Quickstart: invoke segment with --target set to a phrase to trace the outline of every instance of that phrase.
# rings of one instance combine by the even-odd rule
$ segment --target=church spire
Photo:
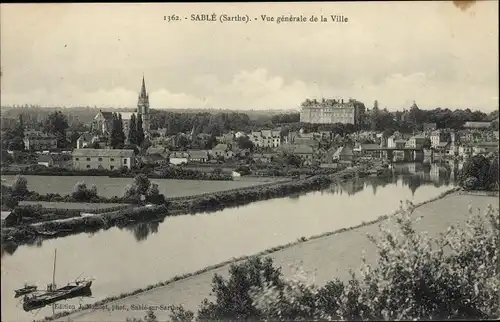
[[[144,75],[143,73],[142,84],[140,96],[142,97],[146,97],[147,95],[145,83]]]

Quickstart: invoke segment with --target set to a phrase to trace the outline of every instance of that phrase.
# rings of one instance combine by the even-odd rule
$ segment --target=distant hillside
[[[114,112],[133,112],[136,110],[132,108],[110,108],[88,107],[69,107],[65,108],[55,107],[48,107],[26,106],[12,107],[6,106],[1,108],[3,118],[18,118],[20,114],[24,114],[28,115],[30,119],[41,121],[54,111],[59,110],[66,114],[70,123],[77,122],[87,123],[90,122],[99,110]],[[177,113],[208,113],[212,114],[225,113],[243,113],[249,116],[250,119],[258,119],[264,117],[268,118],[274,115],[298,112],[293,110],[246,110],[212,109],[157,109],[157,111],[165,111]]]

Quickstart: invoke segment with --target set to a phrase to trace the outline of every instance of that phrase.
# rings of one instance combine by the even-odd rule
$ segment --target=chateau
[[[324,99],[321,101],[308,99],[301,104],[300,121],[305,123],[322,124],[331,124],[338,123],[360,125],[362,122],[365,112],[365,107],[363,103],[350,98],[348,101],[331,99]]]

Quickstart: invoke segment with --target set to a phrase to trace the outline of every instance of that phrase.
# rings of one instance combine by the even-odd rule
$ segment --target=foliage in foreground
[[[274,267],[270,259],[254,258],[244,263],[231,266],[228,281],[216,274],[213,279],[212,290],[215,302],[204,300],[197,314],[198,320],[239,320],[243,319],[270,320],[361,320],[482,319],[500,316],[499,298],[500,278],[497,268],[499,251],[499,211],[489,207],[484,215],[472,213],[464,228],[451,227],[438,238],[432,239],[413,230],[412,208],[401,212],[381,227],[381,236],[377,239],[369,235],[370,240],[376,244],[378,252],[378,265],[372,267],[364,260],[358,277],[354,273],[348,282],[333,280],[321,287],[317,287],[298,274],[290,280],[285,279],[278,268]],[[190,321],[194,319],[194,314],[179,307],[171,308],[171,318],[177,321]]]
[[[473,156],[465,162],[460,175],[460,185],[466,190],[498,190],[499,170],[499,163],[498,154],[489,159],[484,156],[480,155]]]

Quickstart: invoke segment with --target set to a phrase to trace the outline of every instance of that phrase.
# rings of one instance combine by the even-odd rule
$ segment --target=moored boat
[[[36,291],[38,286],[25,284],[23,288],[17,289],[15,291],[15,296],[16,298],[20,296],[28,294]]]
[[[23,303],[23,309],[26,311],[34,310],[59,301],[68,299],[76,297],[87,296],[92,296],[91,289],[92,281],[83,281],[78,281],[67,285],[58,289],[52,291],[48,291],[40,295],[26,296]]]
[[[47,285],[47,290],[37,294],[25,294],[23,302],[23,310],[28,311],[41,308],[45,306],[59,301],[77,297],[88,296],[92,296],[91,290],[92,280],[78,280],[60,288],[56,288],[55,280],[56,258],[57,251],[55,251],[52,283]]]

